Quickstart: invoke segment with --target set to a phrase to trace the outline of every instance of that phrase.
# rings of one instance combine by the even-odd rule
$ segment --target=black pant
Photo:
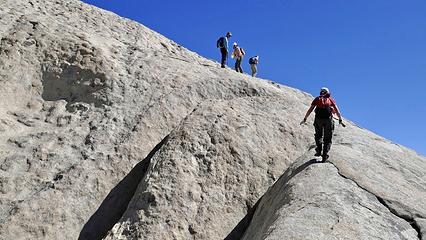
[[[326,155],[329,151],[331,147],[332,141],[332,137],[334,129],[334,121],[332,117],[323,119],[321,118],[315,117],[314,123],[315,131],[315,140],[317,148],[316,149],[317,152],[322,152],[323,155]]]
[[[226,64],[228,52],[229,51],[225,48],[220,48],[221,54],[221,67],[224,68]]]
[[[235,63],[235,70],[238,72],[243,73],[243,70],[241,66],[242,61],[242,57],[237,57]]]

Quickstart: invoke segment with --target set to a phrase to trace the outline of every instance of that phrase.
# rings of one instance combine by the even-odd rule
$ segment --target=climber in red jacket
[[[316,151],[315,156],[322,156],[322,160],[326,161],[329,157],[328,153],[331,147],[332,141],[332,137],[334,128],[334,124],[333,115],[334,113],[338,116],[339,122],[343,127],[344,126],[340,112],[337,106],[335,100],[331,96],[328,88],[324,87],[320,91],[320,96],[316,97],[313,101],[304,118],[301,124],[304,124],[312,111],[315,109],[315,118],[314,122],[315,132]]]

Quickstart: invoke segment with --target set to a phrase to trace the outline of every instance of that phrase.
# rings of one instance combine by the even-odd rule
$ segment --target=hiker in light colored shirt
[[[242,61],[243,57],[245,54],[245,52],[243,48],[240,48],[236,42],[234,42],[233,46],[234,52],[233,50],[232,57],[236,58],[235,59],[235,70],[238,72],[243,73],[243,70],[241,66]]]

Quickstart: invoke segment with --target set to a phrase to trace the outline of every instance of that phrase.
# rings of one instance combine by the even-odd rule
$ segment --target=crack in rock
[[[256,211],[258,206],[262,199],[262,196],[256,203],[253,207],[249,208],[248,207],[247,213],[244,217],[244,218],[240,220],[240,221],[237,225],[228,235],[224,240],[234,240],[241,239],[241,238],[244,234],[246,230],[249,226],[252,220],[253,216]]]
[[[421,240],[422,238],[421,228],[420,227],[415,220],[415,219],[409,216],[404,215],[400,214],[388,204],[386,200],[380,197],[375,195],[379,202],[384,206],[394,215],[402,219],[403,219],[410,224],[412,228],[416,230],[418,234],[418,238]]]
[[[292,165],[287,168],[287,169],[280,177],[263,195],[256,203],[252,208],[248,210],[247,214],[237,225],[228,235],[224,240],[236,240],[241,239],[244,235],[252,220],[255,212],[263,197],[273,186],[283,178],[283,182],[282,185],[286,185],[289,181],[309,166],[313,164],[318,163],[316,159],[312,159],[298,166],[299,161],[296,160]]]
[[[342,174],[339,169],[334,163],[330,162],[328,162],[336,168],[339,175],[343,178],[349,180],[353,182],[360,188],[376,197],[379,202],[385,207],[395,216],[406,221],[417,233],[418,239],[421,240],[422,238],[421,228],[412,216],[404,215],[399,213],[387,203],[387,200],[379,196],[367,189],[360,185],[359,183],[352,179]]]
[[[160,143],[158,143],[145,159],[138,163],[120,183],[111,190],[98,209],[90,218],[81,231],[78,240],[91,240],[104,238],[106,235],[121,218],[125,212],[129,203],[133,197],[141,180],[143,179],[150,164],[152,158],[170,138],[168,134]]]

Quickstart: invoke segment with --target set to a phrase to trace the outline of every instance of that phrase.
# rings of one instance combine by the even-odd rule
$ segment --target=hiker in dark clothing
[[[228,39],[232,36],[231,32],[227,32],[226,36],[224,37],[220,37],[217,41],[217,48],[220,48],[221,56],[221,67],[224,68],[225,68],[228,54]]]
[[[331,147],[332,142],[332,138],[334,127],[333,113],[337,114],[339,120],[339,124],[341,124],[344,126],[340,112],[337,106],[335,100],[331,96],[328,88],[323,87],[320,91],[320,96],[316,97],[313,101],[304,118],[301,124],[305,123],[311,112],[315,109],[315,118],[314,122],[315,132],[316,151],[315,156],[322,156],[322,160],[326,161],[329,157],[328,153]]]

